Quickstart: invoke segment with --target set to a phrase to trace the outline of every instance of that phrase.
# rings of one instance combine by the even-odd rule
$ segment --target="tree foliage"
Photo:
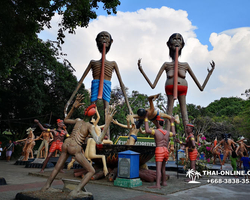
[[[245,104],[245,102],[243,99],[236,97],[231,97],[229,98],[222,98],[211,103],[206,107],[206,112],[207,110],[208,114],[217,116],[219,117],[226,116],[230,117],[238,115],[244,108]]]
[[[65,36],[64,32],[74,33],[77,27],[87,27],[91,19],[96,19],[97,15],[95,10],[99,8],[99,2],[103,3],[103,9],[107,11],[107,14],[116,13],[116,7],[121,4],[119,0],[62,0],[2,0],[0,8],[0,60],[0,78],[4,78],[12,73],[11,67],[16,65],[20,60],[19,56],[22,54],[22,50],[32,45],[36,36],[44,27],[51,28],[50,22],[52,18],[56,13],[61,15],[61,21],[57,22],[59,26],[58,31],[58,44],[62,43]]]
[[[22,49],[22,53],[19,58],[19,62],[14,66],[11,67],[12,72],[8,77],[3,79],[0,83],[0,120],[1,133],[6,129],[10,129],[12,132],[19,133],[23,133],[27,128],[33,124],[34,118],[39,118],[40,121],[48,123],[52,112],[52,116],[51,123],[55,123],[57,118],[64,118],[63,111],[65,104],[70,97],[77,83],[77,79],[73,75],[70,67],[56,61],[57,49],[52,47],[50,42],[45,43],[37,39],[30,48]],[[81,93],[88,93],[81,88]],[[84,100],[89,102],[89,97]]]

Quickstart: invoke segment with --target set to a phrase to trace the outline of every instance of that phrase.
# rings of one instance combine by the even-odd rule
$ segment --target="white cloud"
[[[181,33],[184,38],[186,44],[179,60],[188,62],[201,84],[205,80],[211,60],[215,61],[216,67],[204,91],[200,91],[187,73],[187,78],[189,85],[187,103],[192,103],[197,105],[206,106],[210,103],[222,97],[240,96],[240,94],[250,87],[250,60],[249,56],[250,48],[250,27],[240,28],[225,31],[221,33],[211,33],[210,40],[214,50],[208,51],[207,45],[202,45],[196,37],[195,30],[196,28],[188,18],[188,12],[181,10],[176,10],[165,7],[158,9],[154,9],[150,8],[138,10],[137,12],[118,12],[116,16],[99,16],[98,19],[92,21],[87,28],[78,29],[76,35],[67,35],[63,48],[64,52],[68,54],[67,58],[72,64],[76,70],[75,74],[79,80],[91,59],[98,60],[101,56],[96,46],[95,38],[98,33],[104,30],[108,31],[112,36],[114,41],[110,51],[107,55],[107,59],[116,61],[120,70],[123,81],[130,91],[135,90],[150,95],[158,93],[164,93],[164,86],[166,78],[164,73],[154,91],[149,86],[139,71],[137,65],[137,60],[142,57],[142,66],[149,78],[153,82],[160,68],[164,62],[170,61],[168,49],[166,43],[170,35],[176,32]],[[40,35],[42,38],[51,37],[52,32],[55,40],[57,32],[54,29],[46,30]],[[84,82],[89,89],[92,78],[91,72]],[[115,73],[112,79],[112,87],[119,85]],[[53,23],[58,22],[58,16],[53,18]]]

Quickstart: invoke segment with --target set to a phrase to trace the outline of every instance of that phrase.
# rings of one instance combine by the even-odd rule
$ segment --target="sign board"
[[[154,138],[142,137],[137,137],[137,143],[136,141],[135,145],[142,146],[156,146],[155,143]],[[119,137],[114,144],[119,145],[123,145],[127,142],[128,136],[119,136]]]
[[[130,176],[130,158],[119,158],[119,163],[118,172],[118,176],[121,177],[129,178]]]

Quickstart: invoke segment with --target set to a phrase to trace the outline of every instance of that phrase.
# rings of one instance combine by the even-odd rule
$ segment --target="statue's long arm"
[[[70,118],[75,110],[76,109],[83,105],[84,105],[84,103],[80,103],[83,99],[84,98],[82,94],[78,94],[74,103],[71,108],[71,109],[68,114],[66,113],[65,112],[65,117],[64,122],[68,124],[75,124],[76,121],[72,119],[70,119]]]
[[[127,124],[127,125],[119,123],[116,119],[116,121],[114,120],[113,119],[113,123],[123,128],[131,128],[131,126]],[[115,121],[115,122],[114,123],[114,121]]]
[[[26,137],[25,139],[19,140],[15,141],[17,142],[20,142],[28,140],[27,139]]]
[[[97,118],[94,123],[94,126],[97,126],[100,119],[100,117],[97,107],[95,108],[96,112]]]
[[[104,126],[103,130],[99,136],[98,137],[92,125],[90,126],[89,127],[89,131],[93,138],[97,144],[101,144],[108,129],[111,121],[112,121],[113,117],[116,112],[114,108],[112,109],[108,112],[108,113],[105,126]]]
[[[37,124],[42,131],[47,131],[48,129],[43,127],[41,123],[37,120],[35,118],[34,122],[37,123]]]
[[[140,71],[148,83],[153,90],[156,86],[162,74],[165,69],[164,63],[163,65],[159,71],[153,84],[151,82],[147,76],[142,68],[141,64],[139,63],[141,63],[141,59],[139,59],[138,62],[138,67]]]
[[[42,139],[40,138],[44,135],[42,134],[33,141],[35,141],[40,140],[38,139]]]
[[[215,64],[213,60],[210,64],[212,68],[211,69],[210,71],[208,68],[208,73],[206,78],[203,84],[202,83],[202,87],[200,84],[193,72],[189,66],[188,67],[188,71],[190,75],[193,79],[196,84],[201,91],[203,91],[213,71],[215,67]]]
[[[213,148],[216,149],[222,144],[224,140],[222,140]]]
[[[76,94],[80,88],[83,81],[89,72],[91,68],[91,60],[88,66],[82,76],[79,82],[78,83],[77,87],[75,89],[70,98],[66,104],[64,110],[64,114],[66,118],[67,114],[68,107]]]
[[[128,101],[127,95],[126,94],[125,87],[122,81],[122,80],[118,67],[116,63],[115,64],[115,71],[117,75],[118,80],[120,84],[121,89],[123,93],[125,100],[126,103],[129,110],[129,113],[132,114],[133,114],[133,112]]]
[[[146,134],[146,131],[144,130],[140,127],[139,130],[142,134]]]

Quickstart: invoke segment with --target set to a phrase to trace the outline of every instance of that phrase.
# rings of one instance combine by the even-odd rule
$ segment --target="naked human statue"
[[[247,149],[248,148],[250,148],[250,146],[247,145],[243,142],[246,141],[246,138],[242,137],[241,139],[236,142],[236,143],[240,144],[239,145],[236,150],[236,154],[239,155],[240,159],[245,156],[243,154],[244,152],[248,152]]]
[[[153,84],[151,82],[145,73],[141,65],[141,58],[138,62],[138,66],[140,71],[152,89],[155,88],[163,72],[166,71],[167,79],[165,85],[165,91],[167,95],[168,101],[167,110],[167,114],[172,115],[174,100],[178,99],[180,105],[183,123],[185,128],[188,123],[188,115],[186,105],[186,97],[188,86],[186,79],[186,73],[188,72],[200,90],[203,91],[215,67],[215,63],[212,61],[210,64],[212,68],[210,71],[208,68],[208,73],[206,78],[202,86],[197,79],[191,68],[188,63],[184,62],[178,62],[178,58],[181,54],[182,49],[185,44],[182,35],[178,33],[173,33],[170,37],[167,43],[169,50],[169,55],[173,62],[165,62],[160,69]],[[170,128],[170,124],[168,121],[167,126],[167,130],[171,129]],[[187,138],[187,132],[186,135]]]
[[[96,152],[96,142],[93,138],[89,138],[87,141],[87,143],[84,156],[91,162],[92,165],[92,159],[96,159],[98,158],[102,159],[103,167],[103,173],[105,177],[108,173],[108,171],[106,163],[106,159],[105,155],[97,155]],[[101,135],[101,128],[103,128],[106,126],[104,125],[99,126],[98,123],[100,119],[100,116],[97,107],[95,107],[95,109],[97,117],[96,119],[92,118],[90,123],[94,125],[93,126],[98,137],[99,136]],[[102,144],[112,144],[114,143],[110,140],[102,140]]]
[[[232,146],[234,146],[235,145],[234,149],[235,147],[236,149],[236,143],[230,138],[231,136],[231,134],[222,134],[223,139],[216,145],[217,146],[213,148],[216,150],[221,144],[224,148],[223,149],[223,160],[221,164],[224,165],[227,158],[229,156],[232,154],[232,149],[233,151]]]
[[[62,146],[62,152],[55,167],[42,190],[43,191],[50,190],[50,187],[54,179],[57,175],[69,156],[69,155],[73,155],[78,163],[84,167],[87,171],[87,174],[83,178],[77,187],[69,193],[71,196],[76,197],[80,195],[91,195],[91,193],[83,192],[82,189],[89,181],[93,175],[94,175],[95,171],[91,164],[87,160],[82,152],[82,145],[85,141],[86,137],[90,134],[96,142],[97,144],[101,143],[103,139],[115,112],[115,109],[110,108],[107,112],[107,122],[103,130],[98,137],[93,126],[89,121],[91,117],[95,114],[95,105],[93,104],[85,109],[84,116],[84,120],[79,118],[75,119],[70,119],[70,118],[76,108],[77,109],[85,103],[81,103],[83,96],[81,95],[77,95],[76,99],[70,111],[65,118],[64,121],[67,124],[74,124],[73,130],[71,134],[64,142]]]
[[[91,88],[91,102],[94,103],[99,99],[102,99],[104,103],[104,109],[108,108],[110,100],[111,90],[111,80],[114,70],[116,74],[122,91],[124,95],[125,101],[127,105],[130,114],[132,114],[133,113],[128,101],[126,93],[124,84],[123,84],[122,80],[117,63],[114,61],[110,61],[106,60],[106,55],[108,52],[112,44],[113,40],[111,36],[108,32],[104,31],[102,31],[97,35],[96,40],[97,46],[99,50],[102,54],[102,58],[99,60],[91,60],[88,66],[82,76],[76,88],[71,97],[67,103],[64,110],[65,118],[66,116],[67,110],[69,105],[73,99],[90,70],[92,70],[92,74],[93,78]]]
[[[24,157],[22,160],[23,161],[28,161],[29,158],[34,158],[33,153],[33,149],[35,145],[35,137],[33,132],[34,130],[33,128],[29,128],[25,131],[27,131],[28,137],[24,139],[16,141],[17,142],[25,142],[23,149],[23,153]]]
[[[46,158],[48,154],[48,150],[49,144],[53,139],[53,136],[50,130],[51,129],[46,129],[48,130],[43,130],[40,136],[34,140],[38,140],[41,139],[42,141],[41,145],[39,147],[38,152],[36,158],[40,158],[41,151],[44,146],[45,148],[45,155],[44,157]],[[36,123],[40,123],[38,122],[36,121]]]

